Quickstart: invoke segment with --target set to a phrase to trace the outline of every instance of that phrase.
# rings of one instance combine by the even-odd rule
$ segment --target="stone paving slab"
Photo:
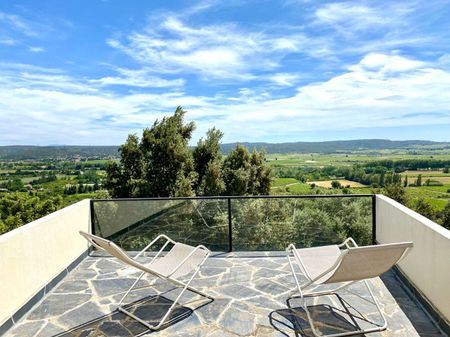
[[[135,270],[125,267],[114,258],[102,256],[89,256],[75,269],[23,319],[8,332],[4,337],[129,337],[141,334],[145,336],[259,336],[264,337],[287,336],[313,336],[307,323],[305,312],[301,309],[299,300],[290,298],[294,283],[287,261],[283,254],[267,252],[217,254],[206,262],[197,279],[191,285],[215,297],[213,302],[196,294],[190,293],[183,297],[175,312],[184,316],[172,324],[157,332],[148,332],[144,326],[116,310],[117,302],[139,274]],[[380,333],[371,333],[369,337],[392,336],[404,337],[427,336],[443,336],[421,308],[408,295],[400,282],[391,271],[381,277],[370,281],[388,321],[388,329]],[[317,327],[325,334],[355,330],[355,323],[365,328],[381,322],[374,305],[366,301],[368,295],[363,284],[355,284],[347,291],[340,292],[338,297],[321,297],[308,304]],[[158,321],[178,294],[179,289],[163,281],[147,276],[139,282],[140,288],[131,294],[129,301],[133,302],[129,309],[150,323]],[[365,319],[349,317],[345,312],[349,309],[354,317],[357,309],[365,314]]]

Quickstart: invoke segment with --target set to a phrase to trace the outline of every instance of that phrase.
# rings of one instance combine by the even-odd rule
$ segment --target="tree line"
[[[450,160],[440,160],[431,158],[429,159],[410,159],[392,160],[388,160],[370,161],[362,165],[365,167],[383,167],[390,170],[394,170],[396,172],[402,172],[406,170],[432,169],[444,169],[444,173],[448,173],[450,168]]]

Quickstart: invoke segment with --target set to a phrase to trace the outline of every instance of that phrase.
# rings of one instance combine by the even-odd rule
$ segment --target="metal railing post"
[[[376,215],[376,196],[377,195],[373,194],[372,199],[372,244],[375,245],[377,244],[376,237]]]
[[[228,251],[231,252],[233,251],[232,238],[232,215],[231,202],[231,198],[227,198],[228,206],[228,222],[229,240],[229,247]]]
[[[95,224],[94,226],[95,220],[94,203],[94,202],[91,198],[90,203],[90,211],[91,229],[91,233],[95,235]]]

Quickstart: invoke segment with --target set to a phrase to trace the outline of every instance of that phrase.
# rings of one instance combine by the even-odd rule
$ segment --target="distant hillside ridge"
[[[268,153],[323,153],[327,154],[341,152],[347,152],[361,150],[404,149],[412,149],[419,146],[441,146],[445,148],[450,148],[450,142],[438,142],[423,140],[413,140],[395,141],[383,139],[361,139],[357,140],[348,140],[313,142],[296,142],[276,143],[254,142],[239,142],[222,144],[221,148],[224,153],[228,153],[238,144],[245,146],[252,150],[253,149],[264,150]],[[62,145],[42,146],[20,145],[14,145],[10,146],[0,146],[0,160],[58,160],[84,158],[97,159],[119,158],[118,150],[119,146],[82,146]]]
[[[419,146],[442,145],[443,147],[450,148],[450,142],[438,142],[423,140],[413,140],[395,141],[383,139],[360,139],[358,140],[344,140],[334,141],[312,142],[299,142],[277,143],[255,143],[243,142],[238,144],[240,144],[249,148],[264,149],[268,153],[331,153],[351,151],[364,150],[398,149],[404,149],[413,148]],[[236,146],[237,143],[231,143],[227,144],[222,144],[222,150],[226,153]]]
[[[12,146],[0,146],[0,160],[46,160],[69,159],[86,158],[101,159],[118,157],[118,146],[81,146],[61,145],[43,146],[21,145],[14,145]]]

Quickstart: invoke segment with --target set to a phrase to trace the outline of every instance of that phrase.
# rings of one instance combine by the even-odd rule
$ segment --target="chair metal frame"
[[[368,283],[367,279],[348,281],[330,290],[318,291],[313,291],[323,283],[315,283],[330,272],[336,271],[344,257],[348,253],[348,249],[359,247],[351,237],[346,239],[343,243],[337,246],[340,248],[345,247],[346,249],[341,251],[341,253],[333,265],[314,278],[311,277],[301,258],[298,253],[294,244],[290,244],[286,249],[286,253],[293,276],[297,287],[298,295],[291,296],[294,298],[301,298],[301,304],[306,313],[308,322],[315,337],[338,337],[356,335],[368,333],[384,331],[387,327],[387,322],[384,314]],[[367,301],[375,305],[379,314],[382,318],[383,324],[373,328],[365,329],[354,331],[339,333],[325,335],[319,333],[315,327],[306,303],[306,299],[310,297],[314,297],[334,295],[338,296],[337,291],[341,290],[361,280],[365,285],[371,297],[372,301],[368,300]],[[293,255],[294,259],[301,270],[308,280],[304,284],[300,285],[294,266],[291,255]],[[401,256],[396,263],[400,262],[407,254],[410,248],[406,248]]]
[[[177,242],[163,234],[159,235],[153,240],[133,258],[124,253],[120,248],[110,241],[82,231],[79,233],[84,237],[94,246],[100,249],[105,250],[96,240],[102,240],[107,241],[109,245],[114,244],[114,249],[118,249],[129,258],[133,260],[133,267],[142,271],[142,272],[122,297],[118,303],[117,310],[127,315],[152,330],[158,330],[165,324],[169,324],[185,316],[185,314],[181,314],[168,320],[167,319],[186,290],[196,293],[211,300],[215,300],[213,297],[205,293],[190,286],[190,284],[197,274],[211,253],[205,246],[201,245],[196,246],[180,263],[171,270],[167,276],[161,274],[151,269],[151,265],[162,253],[169,243],[176,244]],[[132,313],[126,309],[122,305],[127,296],[131,293],[141,279],[146,273],[168,281],[177,286],[182,287],[182,291],[178,295],[162,318],[158,324],[154,325],[150,324]],[[194,253],[199,250],[203,250],[206,251],[206,255],[196,267],[187,282],[184,282],[171,277],[188,259],[192,257]],[[136,260],[152,247],[156,243],[162,239],[165,239],[165,242],[153,258],[149,264],[143,265]],[[129,264],[122,260],[123,263]]]

